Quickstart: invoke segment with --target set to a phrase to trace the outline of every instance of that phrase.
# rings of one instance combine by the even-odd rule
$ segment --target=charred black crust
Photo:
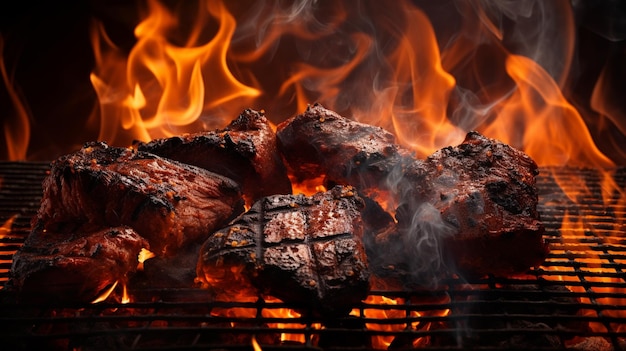
[[[297,115],[278,125],[277,130],[277,143],[289,167],[298,179],[309,179],[323,176],[331,183],[357,186],[361,189],[368,187],[385,187],[385,177],[403,167],[411,156],[409,152],[397,145],[394,135],[380,127],[357,122],[325,108],[319,102],[308,106],[304,113]]]
[[[44,199],[33,224],[38,224],[42,229],[70,233],[77,230],[96,229],[105,226],[130,225],[149,240],[158,254],[170,254],[191,241],[204,239],[203,229],[210,233],[217,225],[222,225],[235,214],[243,212],[243,203],[240,185],[231,179],[200,168],[171,160],[150,153],[127,148],[111,147],[102,142],[90,142],[77,152],[63,156],[53,162],[50,173],[43,181]],[[196,201],[221,203],[212,214],[204,218],[194,215],[186,215],[189,211],[202,210],[192,207]]]
[[[282,195],[270,196],[258,201],[244,214],[236,219],[228,226],[214,233],[202,247],[200,259],[200,265],[211,271],[212,267],[232,266],[245,267],[242,272],[259,291],[265,292],[287,301],[314,305],[314,313],[329,314],[344,313],[343,308],[350,305],[348,301],[356,302],[365,297],[369,284],[369,273],[361,240],[362,232],[356,233],[340,231],[316,234],[311,233],[315,221],[320,220],[314,212],[325,206],[332,206],[333,211],[343,211],[352,221],[360,217],[360,210],[364,208],[365,204],[352,187],[337,186],[327,192],[311,196],[297,195]],[[284,236],[275,241],[264,236],[267,229],[266,224],[270,221],[276,221],[282,215],[288,215],[290,226],[294,224],[294,218],[301,218],[303,227],[289,227],[300,233],[293,237]],[[329,259],[335,260],[340,267],[333,267],[331,272],[320,261]],[[341,275],[344,270],[351,270],[347,275]],[[328,252],[323,253],[319,250],[331,250],[332,254]]]
[[[257,111],[249,108],[244,110],[241,114],[226,127],[226,130],[258,130],[260,123],[266,123],[266,119],[264,111]]]

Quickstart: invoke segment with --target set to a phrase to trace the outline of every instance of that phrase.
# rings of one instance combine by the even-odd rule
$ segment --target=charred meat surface
[[[383,253],[385,248],[397,253],[397,262],[388,262],[389,255],[379,255],[380,264],[395,267],[400,264],[406,271],[415,271],[415,266],[428,262],[438,270],[442,265],[468,276],[481,276],[489,274],[506,276],[526,272],[529,268],[538,266],[544,261],[549,249],[543,238],[544,230],[537,211],[538,196],[535,179],[538,172],[536,163],[524,153],[506,144],[486,137],[476,132],[470,132],[459,146],[442,148],[423,161],[417,161],[408,170],[400,195],[402,204],[396,213],[398,232],[389,232],[376,238],[377,246]],[[441,255],[443,261],[436,259],[435,255]]]
[[[455,229],[455,235],[444,239],[445,250],[453,259],[458,269],[473,275],[523,273],[530,268],[540,265],[546,259],[548,247],[543,238],[544,230],[537,211],[538,197],[535,178],[538,173],[537,164],[524,153],[506,144],[486,137],[476,132],[470,132],[460,146],[441,149],[426,159],[426,165],[431,171],[433,194],[430,201],[440,212],[443,220]]]
[[[119,281],[125,281],[136,269],[138,262],[138,254],[142,248],[149,248],[148,242],[129,227],[114,227],[90,233],[78,233],[70,235],[63,233],[36,231],[31,232],[24,245],[15,253],[10,273],[10,287],[19,292],[21,298],[28,301],[45,302],[55,301],[76,302],[91,302],[106,288]]]
[[[33,222],[33,227],[48,231],[70,233],[77,230],[88,231],[109,226],[127,225],[133,228],[138,234],[147,239],[154,253],[168,255],[174,254],[178,249],[190,243],[204,241],[209,234],[243,211],[242,199],[237,183],[225,177],[193,166],[173,161],[148,153],[125,148],[110,147],[103,142],[87,143],[80,151],[62,157],[53,162],[50,173],[43,181],[43,196],[40,208]]]
[[[344,313],[367,295],[369,287],[367,261],[362,243],[364,228],[361,213],[364,203],[352,187],[337,186],[329,191],[315,194],[309,197],[302,195],[279,195],[263,198],[257,202],[242,216],[210,237],[201,249],[197,269],[199,280],[210,288],[228,295],[241,292],[245,288],[274,296],[286,302],[310,306],[313,312],[325,315]]]
[[[307,107],[305,112],[285,121],[277,126],[278,147],[284,156],[289,168],[299,180],[327,177],[327,182],[354,186],[361,190],[369,188],[385,188],[387,178],[394,172],[402,172],[402,166],[407,160],[411,160],[410,153],[396,144],[395,136],[382,128],[357,122],[344,117],[316,103]]]
[[[263,196],[278,194],[290,194],[292,190],[285,166],[277,149],[276,140],[276,135],[267,119],[262,112],[246,109],[223,130],[210,131],[154,140],[146,143],[136,143],[137,150],[146,151],[164,157],[203,168],[230,178],[242,185],[243,191],[247,198],[255,200]]]

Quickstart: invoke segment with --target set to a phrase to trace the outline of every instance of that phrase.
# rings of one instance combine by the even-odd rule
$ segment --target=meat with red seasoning
[[[276,145],[276,136],[264,113],[250,109],[246,109],[223,130],[210,131],[190,134],[155,140],[145,143],[135,143],[137,149],[206,169],[225,176],[241,184],[243,192],[247,199],[249,204],[260,197],[277,194],[290,194],[292,190],[290,181]]]
[[[369,273],[362,239],[365,227],[360,214],[365,204],[352,187],[337,186],[330,190],[309,196],[299,195],[277,195],[264,198],[258,201],[243,215],[226,227],[217,231],[203,245],[197,267],[198,278],[207,287],[226,297],[243,294],[246,290],[249,295],[266,293],[290,303],[299,305],[306,309],[310,308],[313,313],[325,315],[344,314],[356,303],[367,296],[369,285]]]
[[[8,288],[17,291],[21,300],[33,302],[90,302],[100,295],[106,288],[118,282],[123,284],[135,271],[138,264],[138,254],[142,248],[149,248],[148,242],[129,227],[116,227],[104,229],[89,233],[79,231],[72,234],[44,231],[39,228],[34,228],[21,248],[15,253],[9,275],[10,277]]]
[[[77,152],[60,157],[52,163],[50,174],[43,180],[43,195],[40,207],[33,221],[33,226],[52,232],[72,233],[77,230],[90,232],[105,227],[125,225],[131,227],[149,242],[152,251],[158,255],[173,255],[181,248],[191,243],[202,242],[215,230],[243,211],[243,202],[238,185],[230,179],[197,167],[170,160],[148,153],[127,148],[111,147],[102,142],[91,142]]]

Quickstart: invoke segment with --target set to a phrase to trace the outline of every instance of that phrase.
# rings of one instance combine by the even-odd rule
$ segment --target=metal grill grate
[[[592,343],[601,349],[626,349],[626,197],[626,168],[620,168],[606,181],[598,171],[586,169],[543,169],[538,179],[541,215],[547,230],[546,237],[552,250],[544,265],[520,279],[488,278],[470,281],[453,278],[443,281],[439,289],[408,292],[371,291],[369,299],[355,306],[350,316],[328,320],[306,317],[307,307],[270,301],[236,302],[214,301],[208,291],[193,288],[139,289],[130,292],[134,302],[123,304],[110,301],[85,305],[47,305],[17,304],[11,292],[0,289],[0,322],[0,340],[11,349],[109,350],[114,349],[145,350],[193,349],[230,350],[252,349],[255,342],[264,350],[293,349],[359,350],[372,348],[409,349],[424,347],[430,350],[495,349],[553,350],[575,348],[590,349]],[[7,281],[12,255],[19,247],[30,230],[29,223],[39,205],[42,180],[49,166],[45,163],[6,163],[0,163],[0,224],[4,224],[0,232],[0,285]],[[300,310],[302,314],[284,315],[284,308]],[[608,180],[618,187],[607,187]]]

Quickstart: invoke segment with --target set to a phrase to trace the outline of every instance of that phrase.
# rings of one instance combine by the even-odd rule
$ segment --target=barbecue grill
[[[350,316],[330,319],[309,316],[306,306],[298,306],[260,297],[255,301],[216,301],[208,290],[193,288],[130,288],[131,302],[118,301],[114,298],[91,304],[33,304],[16,302],[16,296],[7,287],[0,291],[1,327],[0,332],[3,348],[14,349],[106,350],[111,349],[147,350],[191,349],[232,350],[264,349],[343,350],[378,348],[401,349],[426,348],[432,350],[493,349],[523,349],[550,350],[571,348],[588,349],[590,344],[615,350],[626,349],[626,225],[626,204],[622,194],[615,192],[610,199],[602,199],[601,172],[591,169],[543,168],[538,178],[539,206],[551,252],[543,266],[515,279],[490,277],[471,280],[453,276],[442,280],[438,288],[415,291],[372,291],[368,299],[354,306]],[[7,283],[13,253],[21,246],[30,229],[30,220],[37,210],[41,196],[41,182],[49,167],[48,162],[1,162],[0,167],[0,224],[4,224],[0,230],[0,284]],[[612,178],[621,190],[626,188],[626,167],[612,171]],[[567,195],[562,189],[580,189],[574,199]],[[286,308],[302,312],[289,316],[278,312]]]

